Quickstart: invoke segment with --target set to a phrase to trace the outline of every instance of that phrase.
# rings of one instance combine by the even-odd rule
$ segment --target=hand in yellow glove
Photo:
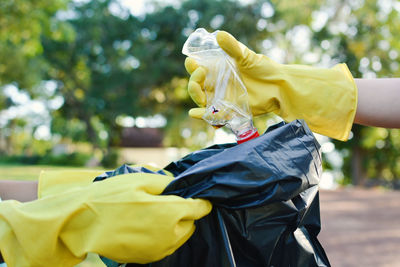
[[[172,195],[166,196],[160,195],[173,178],[168,176],[143,173],[134,173],[119,176],[85,186],[79,186],[74,189],[70,188],[67,192],[50,195],[35,201],[24,203],[9,200],[0,202],[0,251],[9,267],[16,266],[73,266],[83,260],[88,252],[93,252],[119,262],[147,263],[159,260],[166,256],[171,254],[178,248],[191,236],[195,229],[194,221],[208,214],[211,209],[211,204],[207,200],[193,199],[186,199]]]
[[[340,140],[346,140],[351,129],[356,110],[357,100],[357,88],[350,72],[345,64],[339,64],[330,69],[325,69],[299,65],[288,65],[280,64],[263,55],[255,53],[239,42],[227,32],[221,31],[217,35],[217,42],[224,51],[235,60],[243,81],[248,91],[250,108],[255,116],[271,112],[275,113],[287,121],[291,121],[295,119],[304,119],[313,131]],[[199,66],[193,58],[186,58],[185,67],[191,75],[188,87],[189,94],[197,105],[203,107],[207,104],[203,86],[206,75],[206,69]],[[189,115],[195,118],[201,118],[205,112],[205,108],[196,108],[189,111]]]

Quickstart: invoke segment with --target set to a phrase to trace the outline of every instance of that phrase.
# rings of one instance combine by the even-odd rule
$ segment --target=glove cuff
[[[279,115],[287,121],[291,121],[295,119],[304,119],[312,131],[339,140],[346,141],[351,130],[355,115],[357,106],[357,88],[354,80],[350,72],[345,64],[339,64],[329,69],[300,65],[283,65],[282,69],[285,76],[284,92],[281,97],[283,103],[281,106],[285,108]]]
[[[344,122],[343,132],[341,136],[338,136],[337,140],[347,141],[353,124],[357,108],[358,100],[358,89],[354,79],[351,73],[346,64],[342,63],[335,66],[336,68],[340,68],[343,73],[348,80],[350,84],[349,89],[351,93],[350,92],[351,100],[352,104],[349,110],[347,118]]]

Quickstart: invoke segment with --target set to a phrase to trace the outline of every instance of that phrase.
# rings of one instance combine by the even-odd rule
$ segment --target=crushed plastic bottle
[[[226,126],[234,133],[239,144],[259,136],[257,130],[253,125],[252,115],[248,103],[248,99],[247,90],[241,79],[235,62],[219,45],[216,39],[217,31],[210,33],[203,28],[199,28],[190,35],[184,45],[182,51],[184,55],[194,58],[200,66],[204,67],[207,73],[204,86],[207,100],[206,109],[203,119],[213,126],[218,127]]]

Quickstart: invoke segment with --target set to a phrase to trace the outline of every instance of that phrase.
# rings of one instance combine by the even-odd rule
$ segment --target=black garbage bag
[[[263,135],[240,145],[232,144],[216,145],[193,153],[169,165],[164,169],[175,174],[176,179],[168,185],[163,194],[172,194],[184,197],[202,198],[210,200],[213,204],[213,210],[209,215],[196,222],[196,231],[188,241],[174,253],[160,261],[148,264],[128,264],[127,266],[171,267],[179,266],[202,267],[239,266],[249,267],[256,266],[299,266],[330,266],[325,253],[317,238],[320,228],[320,218],[318,188],[318,183],[322,173],[320,147],[305,122],[297,120],[287,124],[282,123],[271,128]],[[111,261],[103,259],[108,266],[113,266]]]

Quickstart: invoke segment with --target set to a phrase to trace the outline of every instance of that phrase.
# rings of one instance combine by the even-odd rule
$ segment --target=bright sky
[[[142,13],[150,12],[152,11],[151,2],[153,1],[145,0],[119,0],[122,5],[129,8],[130,12],[134,15],[138,16],[144,14]],[[157,1],[164,6],[171,5],[177,7],[181,4],[182,1],[176,0],[161,0]],[[245,5],[254,2],[254,0],[240,0],[238,1]]]
[[[152,11],[151,2],[152,1],[144,0],[120,0],[121,5],[128,7],[131,13],[136,16],[142,15],[143,13],[150,12]],[[163,1],[159,1],[157,2],[161,3],[166,6],[169,5],[175,6],[179,6],[181,1],[175,0],[164,0]]]

